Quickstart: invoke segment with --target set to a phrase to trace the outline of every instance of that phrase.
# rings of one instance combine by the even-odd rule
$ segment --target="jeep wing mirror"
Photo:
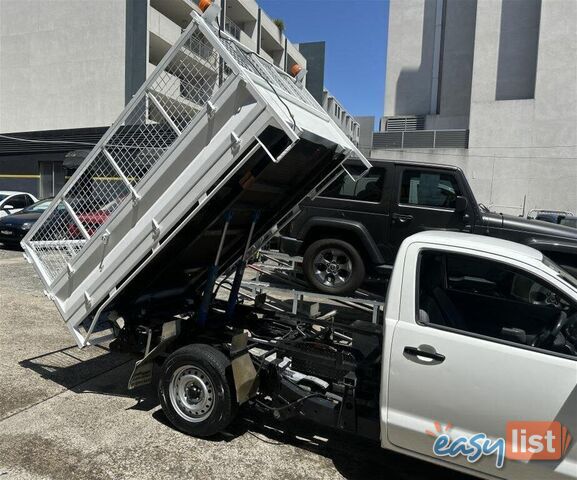
[[[4,210],[8,210],[7,211],[14,209],[15,208],[11,205],[5,205],[1,208]]]
[[[462,196],[458,196],[456,197],[455,206],[455,212],[457,213],[461,213],[466,211],[468,206],[468,200],[466,197]]]

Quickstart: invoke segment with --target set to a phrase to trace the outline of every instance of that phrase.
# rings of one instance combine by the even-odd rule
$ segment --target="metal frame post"
[[[233,216],[232,212],[230,211],[225,214],[225,222],[215,260],[212,266],[208,270],[207,279],[201,303],[198,313],[198,317],[197,324],[202,327],[205,326],[212,298],[214,285],[217,277],[220,258],[229,226]]]
[[[242,257],[238,263],[236,268],[236,272],[230,292],[227,307],[227,317],[233,317],[238,301],[239,293],[245,269],[247,265],[249,248],[250,248],[255,228],[261,212],[255,211],[253,214],[252,220],[244,252]]]

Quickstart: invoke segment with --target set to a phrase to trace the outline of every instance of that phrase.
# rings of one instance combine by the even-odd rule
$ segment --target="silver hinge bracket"
[[[85,290],[84,295],[84,297],[86,305],[89,307],[93,306],[92,305],[92,299],[90,295]]]
[[[67,262],[66,265],[66,267],[68,275],[70,275],[74,274],[76,270]]]
[[[152,219],[152,237],[155,242],[156,242],[159,240],[160,234],[161,229],[159,224],[158,223],[155,219]]]
[[[137,204],[141,199],[141,196],[134,190],[132,190],[131,193],[132,198],[132,202],[133,204]]]
[[[206,105],[208,118],[211,119],[213,119],[215,115],[217,110],[215,106],[214,106],[212,102],[208,101]]]
[[[48,290],[43,290],[43,293],[49,300],[54,301],[55,299],[55,298],[54,294],[47,291]]]
[[[241,144],[241,140],[235,132],[231,132],[231,140],[232,142],[231,149],[234,155],[235,154],[239,152]]]

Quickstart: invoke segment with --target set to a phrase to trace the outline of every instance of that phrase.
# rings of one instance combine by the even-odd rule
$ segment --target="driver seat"
[[[421,289],[420,300],[420,309],[424,312],[421,315],[421,321],[426,317],[430,323],[461,330],[469,330],[468,325],[458,309],[442,287],[443,281],[445,274],[441,256],[436,256],[424,257],[421,270],[423,274],[420,280]]]

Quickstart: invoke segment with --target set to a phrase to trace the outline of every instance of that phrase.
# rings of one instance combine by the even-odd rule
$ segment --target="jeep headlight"
[[[26,222],[21,225],[21,229],[26,231],[31,229],[30,228],[32,227],[33,223],[34,222]]]

